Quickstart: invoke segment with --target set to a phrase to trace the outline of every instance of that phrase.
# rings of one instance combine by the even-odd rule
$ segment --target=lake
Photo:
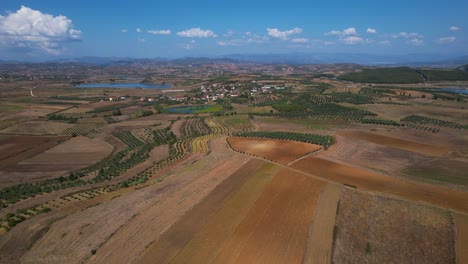
[[[130,88],[151,89],[165,89],[170,88],[173,86],[169,84],[151,84],[135,82],[125,83],[111,82],[113,83],[86,83],[77,85],[74,87],[83,88]]]
[[[452,88],[434,88],[436,89],[431,89],[432,91],[447,92],[455,93],[460,94],[467,94],[468,96],[468,89]]]

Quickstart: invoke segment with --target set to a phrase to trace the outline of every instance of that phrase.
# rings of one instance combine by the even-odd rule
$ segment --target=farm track
[[[327,184],[320,195],[318,203],[316,207],[312,223],[311,223],[308,236],[308,243],[304,257],[303,263],[331,263],[333,236],[337,208],[340,198],[342,187],[332,184]]]
[[[453,213],[453,217],[455,221],[456,229],[456,263],[468,263],[468,215],[463,215],[455,213]]]

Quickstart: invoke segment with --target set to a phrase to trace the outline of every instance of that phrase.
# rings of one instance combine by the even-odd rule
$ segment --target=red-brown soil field
[[[307,235],[309,227],[321,190],[324,186],[324,182],[308,177],[286,169],[281,169],[249,211],[246,216],[233,233],[223,244],[213,262],[218,263],[302,263],[307,241]]]
[[[418,182],[409,181],[389,176],[379,174],[365,170],[341,164],[320,158],[316,157],[308,157],[293,164],[292,167],[324,179],[331,181],[354,186],[358,188],[405,198],[411,200],[430,204],[468,213],[468,193]]]
[[[442,156],[448,152],[447,148],[426,144],[424,144],[412,141],[386,136],[370,133],[358,131],[344,131],[337,134],[354,139],[366,141],[385,146],[390,147],[398,148],[427,155],[436,156]]]
[[[240,152],[244,152],[254,156],[260,157],[280,163],[286,164],[299,158],[307,154],[320,150],[323,146],[299,142],[283,140],[256,138],[230,137],[228,140],[232,148]]]

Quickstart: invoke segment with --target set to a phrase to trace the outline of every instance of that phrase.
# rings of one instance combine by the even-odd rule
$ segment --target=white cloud
[[[422,39],[420,39],[414,38],[416,39],[412,39],[411,38],[410,43],[415,46],[419,46],[425,43],[424,42]]]
[[[327,46],[336,45],[336,42],[332,41],[324,41],[323,44]]]
[[[184,31],[178,32],[177,31],[177,35],[183,37],[192,37],[192,38],[196,37],[200,38],[217,37],[215,33],[211,30],[203,30],[200,28],[192,28]]]
[[[230,30],[225,34],[223,34],[223,37],[228,38],[232,37],[235,33],[234,31]]]
[[[217,44],[219,46],[239,46],[241,44],[240,41],[241,40],[233,40],[229,41],[218,41]]]
[[[147,33],[155,35],[169,35],[171,34],[171,30],[167,29],[168,30],[147,30]]]
[[[452,31],[459,31],[460,29],[460,27],[456,26],[453,26],[449,27],[449,30]]]
[[[356,35],[358,34],[356,29],[352,27],[350,28],[345,29],[342,31],[333,30],[324,34],[327,36],[347,36]]]
[[[391,35],[392,38],[424,38],[424,36],[417,33],[411,33],[403,32],[399,32],[401,33]]]
[[[143,38],[138,38],[137,41],[141,43],[143,43],[147,41]]]
[[[179,44],[178,46],[182,48],[187,50],[191,50],[195,48],[196,44],[196,41],[195,40],[191,40],[189,43]]]
[[[127,33],[127,29],[122,29],[121,32],[123,33]]]
[[[16,48],[38,49],[54,55],[59,55],[62,51],[62,44],[65,42],[81,40],[81,31],[73,29],[72,21],[63,15],[55,16],[48,14],[23,6],[21,8],[14,13],[9,13],[5,16],[0,16],[0,45],[3,45]]]
[[[290,40],[292,41],[290,42],[295,43],[307,43],[310,41],[306,38],[295,38]]]
[[[341,39],[340,40],[346,44],[351,45],[362,44],[367,42],[367,41],[360,37],[354,36],[349,36]]]
[[[297,27],[292,29],[284,31],[281,31],[276,28],[267,28],[268,35],[274,38],[283,39],[281,40],[286,40],[288,39],[290,35],[298,34],[302,32],[302,29]]]
[[[392,43],[390,41],[386,40],[382,41],[381,41],[376,44],[378,44],[384,46],[391,46]]]
[[[249,35],[248,36],[253,34],[250,32],[245,32],[245,35]]]
[[[141,33],[142,31],[140,28],[136,28],[136,32]]]
[[[456,41],[456,37],[452,36],[448,37],[440,38],[438,41],[438,42],[444,44],[450,43],[454,43]]]
[[[377,30],[372,28],[368,28],[366,32],[370,34],[374,34],[377,33]]]

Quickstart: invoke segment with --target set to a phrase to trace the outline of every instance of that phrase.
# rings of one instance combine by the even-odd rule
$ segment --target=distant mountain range
[[[100,65],[109,64],[133,64],[137,63],[142,64],[167,63],[184,65],[185,64],[231,63],[248,63],[271,64],[325,64],[350,63],[373,66],[399,66],[422,67],[429,67],[452,68],[468,64],[468,56],[454,56],[427,54],[386,55],[358,54],[339,53],[331,54],[320,54],[293,53],[289,54],[236,54],[214,57],[191,57],[174,59],[162,58],[141,58],[119,57],[96,57],[90,56],[74,58],[66,58],[47,61],[41,63],[80,63]],[[26,62],[8,61],[0,61],[0,63],[24,63]]]

